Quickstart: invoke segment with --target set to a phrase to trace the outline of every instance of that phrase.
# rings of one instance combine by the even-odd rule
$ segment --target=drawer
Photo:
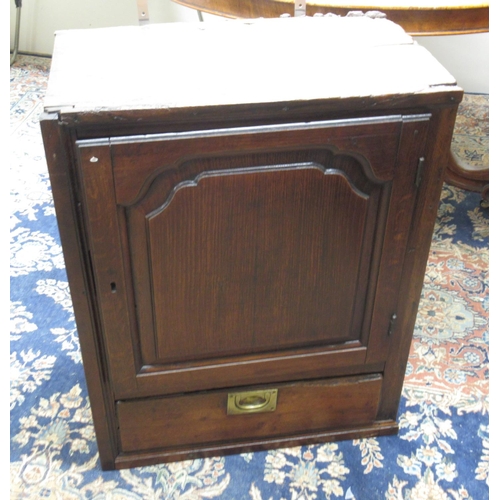
[[[350,428],[375,422],[380,398],[382,375],[332,379],[221,391],[143,400],[117,402],[117,412],[122,452],[133,452],[198,444],[250,442],[254,439],[300,435],[316,432]],[[228,400],[232,405],[228,411]]]

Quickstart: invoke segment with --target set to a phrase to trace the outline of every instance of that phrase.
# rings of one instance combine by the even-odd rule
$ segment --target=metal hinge
[[[394,313],[391,317],[388,330],[388,336],[390,336],[393,334],[397,318],[397,315]]]
[[[425,161],[425,157],[420,157],[418,161],[417,170],[415,180],[415,184],[417,188],[419,187],[421,183],[423,170]]]

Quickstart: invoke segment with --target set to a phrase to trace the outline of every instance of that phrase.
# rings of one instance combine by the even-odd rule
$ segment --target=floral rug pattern
[[[489,486],[488,211],[480,206],[480,195],[444,185],[399,412],[399,435],[198,460],[119,471],[103,472],[100,467],[76,330],[38,122],[51,60],[21,55],[11,70],[10,140],[11,145],[10,210],[11,315],[10,396],[11,418],[11,499],[76,500],[202,499],[207,498],[267,500],[273,499],[428,500],[487,499]],[[458,154],[474,161],[488,162],[488,96],[466,95],[457,122],[454,147]]]

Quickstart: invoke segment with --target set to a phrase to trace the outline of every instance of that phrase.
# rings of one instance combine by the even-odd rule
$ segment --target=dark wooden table
[[[378,3],[372,3],[367,0],[351,0],[347,2],[331,0],[306,0],[306,15],[313,16],[318,13],[332,13],[344,16],[352,10],[371,11],[376,10],[385,13],[388,19],[402,26],[409,35],[416,36],[426,36],[481,33],[489,31],[489,3],[482,0],[384,0]],[[172,0],[177,3],[204,12],[231,18],[241,18],[278,17],[285,13],[294,15],[295,0]],[[446,176],[446,182],[459,187],[483,193],[483,198],[488,199],[489,167],[482,168],[464,163],[452,150]]]
[[[430,0],[383,0],[374,4],[368,0],[351,0],[347,2],[331,0],[307,0],[306,15],[311,16],[318,13],[332,13],[344,16],[349,12],[354,10],[369,11],[377,10],[385,13],[388,19],[402,26],[408,34],[413,36],[426,35],[443,35],[480,33],[489,31],[489,3],[482,0],[442,0],[438,1]],[[172,0],[177,3],[207,13],[232,18],[239,18],[278,17],[285,13],[294,15],[295,0]]]

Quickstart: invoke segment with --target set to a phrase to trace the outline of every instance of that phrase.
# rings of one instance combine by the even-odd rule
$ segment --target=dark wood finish
[[[401,283],[399,301],[396,313],[398,319],[395,326],[389,350],[384,377],[381,404],[379,408],[378,419],[396,419],[398,406],[411,345],[413,328],[415,323],[426,266],[439,204],[445,170],[449,152],[457,110],[457,108],[448,108],[434,114],[429,127],[428,137],[439,137],[439,140],[427,140],[425,150],[425,163],[414,209],[408,241]]]
[[[271,350],[356,341],[361,343],[361,327],[358,323],[363,316],[356,313],[365,302],[367,276],[358,276],[358,271],[369,257],[374,224],[369,194],[357,192],[341,174],[328,175],[311,162],[303,166],[298,161],[283,168],[264,166],[261,170],[213,175],[203,170],[195,189],[179,188],[169,201],[146,215],[150,256],[140,255],[138,260],[151,266],[150,276],[145,277],[139,269],[135,278],[149,278],[152,299],[143,304],[148,310],[154,309],[154,332],[150,340],[151,354],[143,357],[147,364],[176,362],[240,354],[254,354]],[[158,183],[158,192],[165,197],[165,184]],[[352,215],[349,226],[341,224]],[[141,306],[143,295],[136,301]],[[310,161],[314,161],[314,154],[309,154]]]
[[[372,3],[368,1],[340,2],[332,0],[306,0],[306,15],[311,16],[330,13],[343,16],[353,11],[379,11],[385,13],[388,19],[403,27],[406,32],[414,36],[425,35],[427,36],[478,33],[489,31],[489,3],[481,0],[471,1],[418,1],[384,2]],[[177,3],[207,13],[232,18],[275,18],[285,14],[294,16],[295,0],[172,0]]]
[[[101,339],[98,334],[96,313],[91,296],[93,276],[89,264],[84,233],[81,223],[80,204],[78,197],[77,179],[74,177],[75,171],[67,167],[73,163],[71,148],[74,139],[68,129],[59,125],[57,113],[43,113],[40,120],[44,147],[47,152],[46,159],[48,165],[55,206],[59,231],[64,251],[65,264],[69,282],[73,307],[77,324],[82,357],[88,388],[101,465],[105,470],[114,467],[114,459],[118,452],[118,447],[113,407],[114,401],[109,381],[109,376]]]
[[[417,119],[408,115],[404,120],[400,137],[399,153],[397,160],[398,168],[393,184],[393,192],[385,229],[385,249],[379,267],[377,295],[381,299],[376,303],[372,316],[372,328],[369,347],[367,354],[367,362],[379,362],[387,359],[387,353],[393,340],[393,330],[397,321],[397,305],[401,292],[400,286],[404,261],[407,248],[408,229],[411,225],[416,193],[421,182],[419,168],[424,158],[424,147],[428,139],[428,119]],[[401,196],[394,196],[394,190],[396,186],[400,189]]]
[[[367,425],[358,425],[355,430],[349,429],[337,429],[321,432],[298,433],[291,436],[280,438],[255,438],[247,442],[220,443],[213,445],[203,445],[180,447],[173,449],[151,450],[145,452],[121,453],[116,457],[115,464],[117,469],[121,469],[176,461],[215,456],[222,456],[237,453],[245,453],[287,447],[291,447],[314,444],[365,438],[376,436],[386,436],[396,434],[398,430],[397,422],[386,420]]]
[[[376,417],[382,380],[380,374],[362,378],[323,380],[269,387],[278,390],[276,410],[270,413],[257,413],[237,415],[227,415],[228,391],[216,391],[197,395],[122,402],[116,403],[123,453],[191,445],[200,445],[230,442],[244,442],[249,440],[290,435],[307,429],[312,432],[372,423]]]
[[[322,18],[314,20],[269,20],[243,25],[235,21],[199,34],[192,25],[155,27],[151,30],[116,29],[63,33],[56,38],[56,47],[42,127],[103,468],[126,467],[194,457],[395,432],[398,404],[449,144],[461,91],[432,57],[387,20]],[[208,49],[231,33],[243,44],[260,40],[263,49],[246,50],[254,83],[266,77],[266,84],[244,93],[242,74],[232,74],[215,54],[211,60],[220,73],[196,96],[184,88],[200,71],[173,60],[178,81],[149,80],[160,75],[129,73],[142,66],[139,51],[128,54],[126,66],[94,52],[96,42],[109,36],[131,48],[138,36],[149,48],[174,36],[181,47],[201,35]],[[318,80],[300,80],[304,68],[276,68],[263,47],[279,30],[284,44],[304,27],[319,36],[301,48],[317,65],[315,40],[327,40],[334,27],[350,37],[352,54],[344,54],[335,77],[318,65]],[[223,403],[229,392],[258,387],[279,388],[278,411],[266,413],[226,417]],[[362,78],[375,59],[388,74]],[[345,38],[336,32],[333,41],[344,47]],[[229,96],[225,78],[238,87]],[[76,59],[85,71],[71,72]],[[349,56],[358,62],[347,72]],[[368,33],[366,42],[356,37],[359,32]]]
[[[396,229],[384,238],[389,199],[398,210],[413,202],[414,187],[409,196],[400,181],[393,182],[397,154],[405,155],[409,171],[414,173],[419,157],[398,145],[403,119],[399,117],[303,125],[278,131],[273,127],[250,134],[198,134],[192,139],[173,134],[112,145],[117,206],[111,207],[108,192],[112,189],[103,146],[80,145],[85,189],[89,189],[88,224],[96,244],[93,263],[106,331],[115,332],[107,337],[111,366],[122,375],[113,379],[118,398],[165,393],[165,387],[183,391],[246,383],[247,375],[236,362],[251,364],[253,382],[266,382],[269,371],[293,373],[298,379],[306,375],[314,358],[321,362],[328,353],[336,366],[358,364],[367,357],[366,346],[371,335],[370,363],[386,360],[380,345],[386,336],[387,318],[375,321],[381,328],[371,334],[370,313],[382,301],[389,309],[395,307],[395,292],[392,301],[386,296],[394,281],[393,270],[398,257],[392,237],[398,238]],[[136,343],[130,320],[119,322],[116,317],[127,315],[128,291],[132,291],[137,316]],[[426,115],[405,119],[425,138]],[[109,268],[121,240],[130,274],[125,277],[121,257]],[[123,364],[152,375],[137,381],[135,373],[124,374]],[[191,374],[180,387],[172,380],[181,368]],[[101,222],[101,213],[117,213],[105,226]],[[385,273],[389,274],[384,290],[376,294],[376,282],[383,283]],[[200,158],[179,162],[195,150]],[[382,255],[387,261],[387,271],[379,271]],[[310,146],[304,150],[296,145],[302,142]],[[87,175],[92,176],[92,186],[86,184]],[[118,222],[119,213],[124,218],[120,228]],[[100,160],[93,164],[89,160],[92,156]]]

